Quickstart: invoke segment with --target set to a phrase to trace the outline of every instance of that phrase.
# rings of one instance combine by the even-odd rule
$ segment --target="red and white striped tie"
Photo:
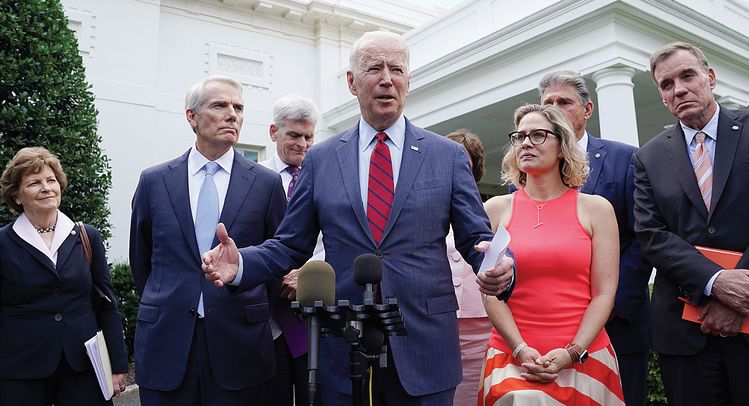
[[[695,138],[697,145],[694,154],[694,162],[693,166],[700,191],[704,202],[709,211],[710,208],[712,193],[713,178],[712,175],[713,167],[711,157],[705,145],[705,133],[701,132],[697,132]]]
[[[376,244],[380,244],[386,227],[394,196],[394,188],[392,164],[390,151],[384,140],[388,138],[387,134],[381,132],[376,135],[377,142],[371,155],[368,184],[367,209],[367,214],[368,222]]]

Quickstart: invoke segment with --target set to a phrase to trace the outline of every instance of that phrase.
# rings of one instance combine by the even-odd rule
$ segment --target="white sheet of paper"
[[[498,229],[492,240],[489,248],[480,267],[479,272],[484,272],[488,269],[495,267],[502,259],[510,242],[510,235],[501,224]]]

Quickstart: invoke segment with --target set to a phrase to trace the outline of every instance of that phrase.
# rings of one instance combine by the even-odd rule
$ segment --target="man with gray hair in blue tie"
[[[272,313],[270,323],[274,339],[277,373],[268,385],[268,391],[274,393],[276,404],[280,406],[307,405],[307,368],[308,364],[307,349],[307,328],[291,311],[291,300],[296,300],[296,289],[299,269],[295,269],[274,283],[271,297]],[[276,147],[276,151],[271,157],[260,164],[278,173],[281,177],[287,199],[291,198],[301,171],[302,161],[308,150],[314,143],[314,134],[319,112],[313,101],[306,97],[295,95],[286,95],[275,101],[273,109],[273,121],[269,126],[269,135]],[[322,242],[322,235],[318,233],[318,240],[310,260],[324,260],[325,254]]]
[[[244,106],[241,84],[227,77],[211,76],[188,90],[185,101],[186,118],[196,137],[194,145],[179,158],[143,170],[133,198],[130,241],[130,262],[137,291],[141,296],[135,341],[136,376],[142,405],[248,405],[273,405],[273,395],[262,386],[276,373],[272,337],[268,321],[270,313],[268,286],[263,285],[231,296],[226,290],[213,289],[202,276],[201,255],[215,245],[215,229],[218,222],[226,224],[233,236],[245,245],[256,245],[273,236],[286,208],[286,196],[278,174],[246,159],[232,147],[238,142],[243,121]]]

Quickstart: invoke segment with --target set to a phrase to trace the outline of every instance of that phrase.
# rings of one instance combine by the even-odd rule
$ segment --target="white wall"
[[[380,28],[401,32],[432,17],[429,12],[414,6],[400,6],[391,1],[377,2],[351,1],[310,1],[307,5],[291,0],[280,0],[268,3],[268,7],[253,9],[249,1],[237,0],[228,5],[216,0],[62,0],[72,28],[76,30],[89,81],[96,98],[102,147],[111,160],[113,183],[109,199],[112,229],[109,257],[110,261],[127,260],[131,200],[141,170],[180,155],[194,143],[194,136],[184,117],[184,94],[191,85],[211,74],[222,73],[236,78],[244,85],[245,119],[239,143],[272,148],[267,132],[274,100],[286,94],[301,94],[310,97],[323,107],[334,106],[351,97],[339,82],[353,41],[363,32]],[[318,140],[330,134],[321,118],[318,127]],[[395,9],[398,19],[390,22],[382,17]]]

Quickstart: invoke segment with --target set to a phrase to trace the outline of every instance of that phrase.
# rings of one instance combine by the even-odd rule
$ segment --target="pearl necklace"
[[[36,228],[36,231],[40,234],[54,232],[56,228],[56,225],[54,225],[50,227],[46,227]]]

